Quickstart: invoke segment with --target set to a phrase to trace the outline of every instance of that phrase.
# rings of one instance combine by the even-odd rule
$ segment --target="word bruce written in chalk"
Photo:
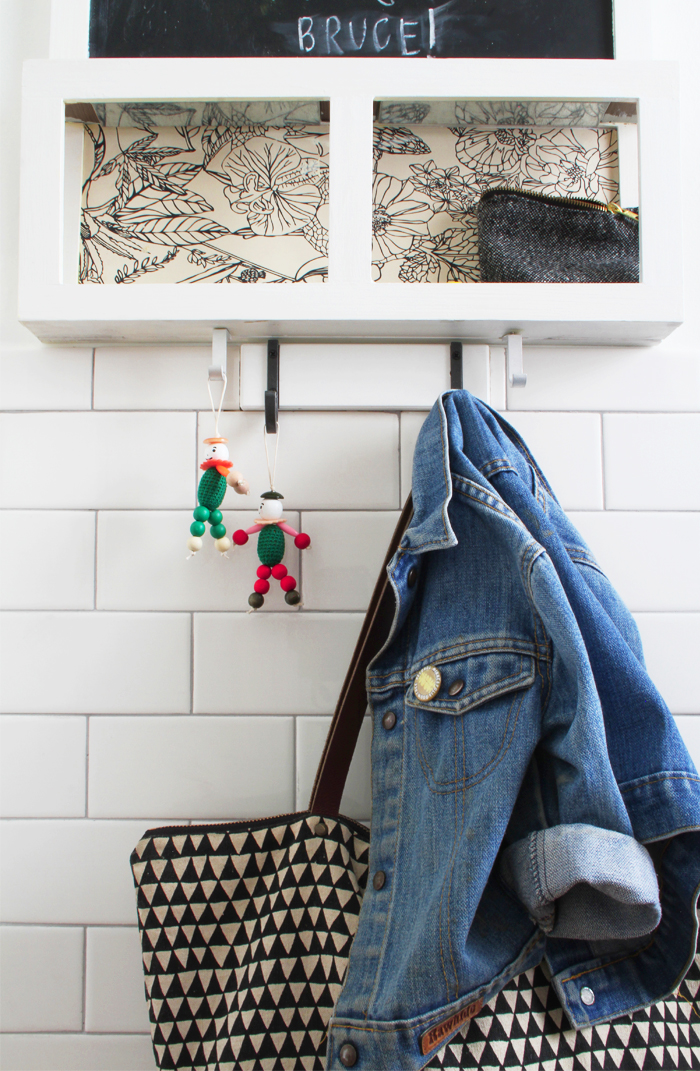
[[[361,53],[412,56],[426,55],[436,47],[436,29],[435,10],[430,7],[423,16],[411,18],[385,15],[342,17],[336,15],[324,16],[300,16],[297,21],[298,48],[300,53],[314,53],[328,56]]]

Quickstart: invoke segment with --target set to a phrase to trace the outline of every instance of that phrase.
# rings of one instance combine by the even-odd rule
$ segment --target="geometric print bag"
[[[308,811],[253,820],[160,828],[147,831],[131,855],[154,1055],[160,1071],[321,1071],[325,1065],[326,1029],[341,987],[360,910],[368,869],[369,829],[338,813],[347,774],[366,709],[365,670],[387,637],[393,616],[393,601],[385,570],[413,514],[409,497],[391,543],[361,631],[330,728]]]
[[[342,792],[366,709],[365,670],[386,639],[393,616],[393,597],[384,571],[409,523],[413,511],[409,496],[385,559],[332,720],[307,811],[254,820],[161,828],[147,831],[131,855],[154,1056],[161,1071],[320,1071],[325,1067],[326,1029],[343,980],[368,874],[369,829],[339,813]],[[700,955],[675,996],[633,1015],[578,1032],[568,1029],[563,1011],[541,965],[516,977],[425,1065],[430,1071],[515,1068],[537,1071],[700,1069]]]

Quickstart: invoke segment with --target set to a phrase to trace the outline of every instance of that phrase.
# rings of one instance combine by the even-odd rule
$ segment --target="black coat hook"
[[[459,341],[452,341],[450,344],[450,377],[451,389],[463,389],[463,344]]]
[[[279,341],[275,339],[270,339],[267,345],[267,388],[264,395],[265,429],[268,434],[277,434],[278,426],[279,396]]]

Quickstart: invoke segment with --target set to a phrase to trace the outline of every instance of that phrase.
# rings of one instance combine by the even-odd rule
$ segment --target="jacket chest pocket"
[[[517,650],[500,649],[460,655],[449,659],[423,660],[414,670],[406,698],[407,709],[413,716],[418,760],[431,790],[438,793],[455,792],[479,783],[494,771],[510,746],[516,731],[518,718],[526,692],[535,680],[535,660],[533,655]]]

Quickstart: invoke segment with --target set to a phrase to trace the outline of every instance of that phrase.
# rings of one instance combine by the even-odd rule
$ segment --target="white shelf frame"
[[[526,341],[625,344],[657,343],[682,321],[681,239],[679,214],[667,208],[680,203],[678,75],[674,63],[658,62],[541,60],[312,59],[267,59],[29,60],[24,73],[19,304],[19,319],[44,341],[206,341],[214,327],[227,326],[233,339],[249,342],[275,336],[286,338],[449,339],[494,342],[510,331],[521,331]],[[638,284],[386,284],[371,281],[372,121],[374,99],[425,99],[637,101],[639,112],[639,167],[642,282]],[[153,284],[124,287],[81,285],[64,277],[64,221],[65,101],[283,100],[289,98],[331,101],[330,148],[329,281],[324,285],[254,283],[243,286]]]

